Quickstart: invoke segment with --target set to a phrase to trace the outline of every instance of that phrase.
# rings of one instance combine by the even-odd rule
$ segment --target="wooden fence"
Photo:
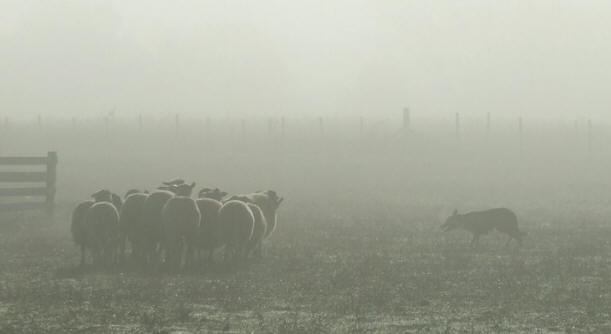
[[[48,152],[47,156],[37,157],[0,157],[0,166],[46,166],[45,171],[0,171],[0,183],[9,184],[11,185],[0,187],[0,197],[44,197],[45,201],[24,201],[13,203],[0,203],[0,211],[39,209],[46,209],[48,213],[52,213],[55,205],[56,182],[57,152]],[[21,183],[34,184],[34,186],[19,187],[12,185]]]

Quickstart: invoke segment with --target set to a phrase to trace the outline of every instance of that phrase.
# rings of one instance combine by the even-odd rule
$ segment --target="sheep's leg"
[[[81,255],[80,266],[83,267],[85,263],[85,246],[83,245],[81,245]]]
[[[254,256],[256,256],[258,258],[262,258],[262,240],[259,240],[255,248],[254,252]]]
[[[507,248],[510,244],[511,240],[512,242],[513,237],[509,235],[508,236],[507,240],[505,244],[505,248]]]

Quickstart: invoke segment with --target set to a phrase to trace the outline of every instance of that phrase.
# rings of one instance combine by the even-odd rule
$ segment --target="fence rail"
[[[10,186],[0,187],[0,197],[44,197],[44,201],[8,203],[0,203],[0,211],[40,209],[45,208],[47,212],[52,213],[55,205],[57,152],[48,152],[47,156],[39,157],[0,157],[0,166],[46,166],[45,171],[4,171],[0,172],[0,183],[10,183]],[[13,185],[15,183],[40,183],[40,185],[24,187],[17,187]]]

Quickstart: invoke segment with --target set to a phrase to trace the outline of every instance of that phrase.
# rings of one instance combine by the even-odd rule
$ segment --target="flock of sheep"
[[[132,258],[143,265],[164,264],[173,270],[195,265],[197,258],[202,259],[205,252],[208,261],[212,261],[215,250],[224,247],[224,260],[228,263],[235,264],[246,259],[250,256],[261,256],[263,240],[269,236],[275,228],[277,219],[276,211],[283,199],[271,190],[231,196],[217,188],[213,189],[205,188],[200,190],[196,200],[191,197],[195,183],[188,184],[179,178],[166,182],[152,193],[132,189],[127,192],[124,199],[108,190],[101,190],[93,194],[91,199],[77,205],[72,214],[71,230],[74,241],[81,249],[81,266],[85,264],[85,254],[87,250],[91,253],[94,265],[108,266],[125,260],[126,250],[129,243]]]

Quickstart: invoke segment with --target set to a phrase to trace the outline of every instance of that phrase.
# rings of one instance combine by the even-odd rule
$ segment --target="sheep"
[[[123,201],[121,197],[117,194],[115,193],[111,193],[111,202],[115,207],[119,211],[123,204]]]
[[[85,262],[85,250],[90,248],[90,241],[89,239],[90,235],[89,230],[87,226],[87,222],[86,218],[88,210],[95,202],[92,200],[88,200],[78,204],[73,211],[71,218],[71,232],[74,242],[80,247],[81,251],[81,255],[80,266],[84,266]]]
[[[278,196],[276,192],[272,190],[265,191],[258,191],[253,193],[229,197],[229,200],[233,199],[242,200],[249,203],[255,204],[262,210],[266,224],[266,229],[263,236],[263,240],[269,237],[276,227],[277,223],[277,216],[276,212],[283,200],[283,198]],[[258,243],[257,247],[254,251],[255,255],[260,256],[262,255],[262,242]]]
[[[182,179],[180,178],[176,178],[169,181],[166,181],[162,182],[163,185],[168,186],[175,186],[180,185],[185,183],[186,182]]]
[[[251,203],[246,203],[253,213],[254,219],[254,224],[253,233],[248,244],[248,254],[253,253],[258,256],[261,257],[262,242],[266,232],[267,225],[265,217],[263,212],[259,206],[255,204]]]
[[[247,198],[250,203],[257,204],[262,210],[266,220],[267,228],[264,237],[265,238],[269,237],[276,227],[277,223],[277,216],[276,212],[280,205],[284,199],[278,196],[276,192],[272,190],[265,191],[258,191],[253,193],[242,195]]]
[[[222,199],[229,193],[220,190],[219,188],[209,189],[211,188],[202,188],[198,193],[198,198],[209,198],[214,199],[218,201],[222,201]]]
[[[208,259],[211,263],[213,256],[214,250],[221,245],[221,239],[219,227],[218,216],[219,211],[223,204],[217,200],[209,198],[200,198],[195,201],[201,213],[200,226],[200,250],[204,250],[208,251]]]
[[[166,202],[175,196],[172,192],[164,190],[157,190],[150,194],[146,199],[143,205],[141,227],[137,233],[141,235],[137,238],[141,241],[141,252],[145,262],[152,261],[154,257],[158,244],[161,240],[162,236],[162,223],[161,214]]]
[[[190,264],[193,257],[193,253],[197,247],[200,226],[201,214],[199,209],[194,200],[188,196],[190,196],[195,183],[190,185],[184,184],[175,186],[176,196],[167,201],[162,210],[163,247],[166,253],[166,261],[171,268],[177,269],[181,267],[182,261],[182,251],[186,250],[186,256],[185,263]]]
[[[146,190],[142,191],[138,189],[129,189],[124,196],[124,199],[127,199],[131,194],[140,193],[148,194],[149,192]]]
[[[136,192],[127,196],[120,210],[119,226],[121,235],[120,248],[120,253],[121,259],[123,259],[127,240],[130,242],[132,250],[132,255],[138,257],[143,257],[145,253],[143,248],[145,244],[143,237],[146,233],[143,233],[143,222],[142,218],[145,202],[149,194]]]
[[[119,215],[117,209],[111,202],[103,201],[94,203],[87,211],[86,216],[86,224],[90,234],[90,241],[95,264],[102,260],[105,265],[113,261],[117,247],[118,237],[118,227]]]
[[[251,210],[246,203],[238,200],[230,200],[223,204],[219,212],[219,225],[221,229],[222,240],[225,245],[225,262],[231,261],[236,262],[241,258],[245,257],[249,241],[252,237],[254,225],[254,216]]]

